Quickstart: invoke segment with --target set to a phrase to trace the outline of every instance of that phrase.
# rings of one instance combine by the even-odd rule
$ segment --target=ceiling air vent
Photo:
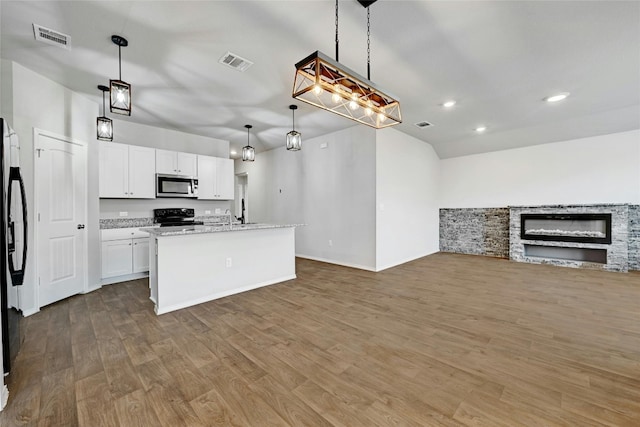
[[[71,42],[71,38],[70,36],[33,23],[33,28],[35,40],[45,43],[64,48],[68,50],[70,49]]]
[[[433,126],[431,123],[424,121],[420,121],[422,122],[415,123],[415,127],[416,126],[420,128],[425,128]]]
[[[245,71],[254,64],[250,61],[230,52],[228,52],[220,58],[219,62],[232,68],[239,71]]]

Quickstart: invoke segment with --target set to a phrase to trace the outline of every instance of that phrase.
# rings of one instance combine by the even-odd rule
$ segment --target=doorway
[[[244,173],[236,174],[235,179],[234,209],[236,218],[243,218],[245,224],[249,222],[249,211],[248,188],[248,175],[245,171]]]
[[[34,130],[35,159],[35,230],[37,302],[41,307],[85,291],[87,282],[87,231],[85,227],[87,207],[87,149],[86,144],[39,130]]]

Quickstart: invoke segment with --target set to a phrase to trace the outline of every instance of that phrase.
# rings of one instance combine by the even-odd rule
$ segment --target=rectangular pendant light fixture
[[[97,139],[103,141],[113,141],[113,124],[112,120],[106,117],[105,96],[105,92],[109,91],[109,87],[102,85],[98,85],[98,89],[102,91],[103,109],[102,107],[103,115],[98,117],[96,122],[97,128]]]
[[[113,43],[117,45],[119,50],[119,78],[110,80],[110,112],[130,116],[131,114],[131,85],[128,83],[122,80],[121,65],[121,47],[128,47],[128,41],[124,37],[117,35],[112,35],[111,39]]]
[[[380,91],[373,83],[319,51],[318,50],[296,64],[296,74],[292,96],[299,100],[378,129],[401,123],[400,103],[393,97]]]

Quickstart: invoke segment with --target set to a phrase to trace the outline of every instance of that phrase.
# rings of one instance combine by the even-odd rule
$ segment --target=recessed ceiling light
[[[564,93],[560,93],[544,98],[544,101],[549,102],[551,103],[560,101],[565,99],[571,94],[568,92],[562,92]]]
[[[443,103],[442,106],[446,108],[450,108],[456,105],[456,101],[454,100],[450,100]]]
[[[479,133],[481,133],[487,130],[486,126],[482,125],[479,126],[474,129],[474,130]]]

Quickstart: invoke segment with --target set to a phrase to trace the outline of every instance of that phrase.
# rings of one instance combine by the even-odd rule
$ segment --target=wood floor
[[[611,273],[515,263],[500,259],[452,254],[436,254],[377,274],[305,260],[297,260],[298,279],[160,316],[153,314],[146,279],[104,287],[100,290],[57,303],[26,319],[26,340],[8,384],[11,392],[8,406],[0,415],[0,425],[63,426],[368,426],[510,426],[593,426],[640,426],[640,273]]]

